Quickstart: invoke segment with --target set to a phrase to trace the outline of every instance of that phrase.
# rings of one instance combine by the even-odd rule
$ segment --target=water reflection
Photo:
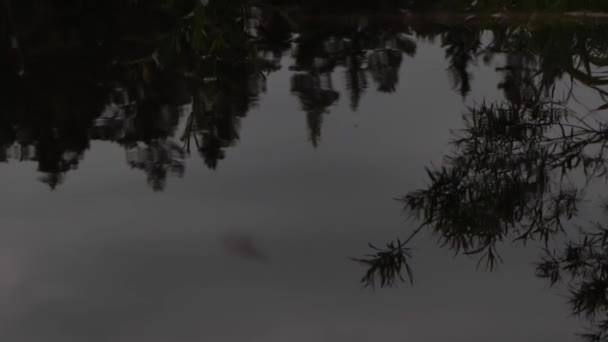
[[[311,142],[315,147],[321,139],[323,118],[342,97],[332,81],[338,76],[344,80],[351,109],[356,111],[369,88],[389,93],[396,89],[403,57],[416,58],[416,40],[440,40],[449,66],[447,72],[456,91],[466,97],[471,87],[470,66],[481,61],[488,62],[499,55],[507,55],[503,81],[499,83],[510,103],[520,104],[537,92],[547,91],[558,79],[567,77],[605,94],[601,87],[607,81],[590,70],[606,64],[604,53],[606,25],[600,22],[589,24],[568,23],[560,26],[539,25],[528,28],[506,25],[502,19],[474,22],[462,18],[446,23],[433,17],[344,15],[338,20],[311,20],[306,10],[288,11],[279,6],[254,5],[241,1],[123,3],[114,1],[86,4],[50,4],[32,1],[19,3],[5,9],[10,25],[3,35],[5,42],[16,42],[2,64],[3,75],[10,83],[2,104],[2,159],[35,160],[46,184],[55,189],[68,171],[77,168],[92,140],[112,140],[125,148],[128,164],[145,172],[152,188],[162,190],[169,174],[183,175],[185,156],[196,151],[208,167],[215,169],[239,136],[239,121],[254,107],[265,90],[267,75],[281,68],[286,56],[293,57],[291,91],[298,98],[305,113]],[[533,75],[542,80],[538,87],[526,83]],[[491,33],[491,41],[482,41],[485,33]],[[40,39],[47,32],[52,39]]]
[[[184,175],[186,157],[196,153],[207,167],[215,170],[239,139],[241,120],[252,110],[266,91],[267,78],[278,70],[289,69],[291,94],[299,101],[313,147],[321,143],[323,119],[339,101],[346,101],[354,112],[364,102],[366,92],[394,93],[400,83],[417,80],[399,80],[400,71],[416,54],[419,41],[436,41],[443,49],[453,90],[466,99],[475,81],[472,66],[500,60],[501,79],[495,86],[503,91],[505,100],[474,105],[465,115],[467,127],[454,138],[455,153],[448,155],[443,166],[428,169],[428,187],[407,194],[403,200],[408,210],[420,221],[422,226],[404,239],[373,250],[371,257],[358,259],[369,267],[363,282],[388,286],[400,281],[412,281],[416,265],[410,261],[417,234],[430,229],[442,246],[463,254],[479,256],[479,265],[492,269],[500,262],[499,243],[504,241],[541,242],[545,250],[535,273],[553,283],[565,282],[570,286],[572,311],[588,317],[597,329],[587,337],[597,340],[608,340],[608,272],[607,251],[608,231],[602,224],[577,220],[586,193],[607,175],[604,149],[608,143],[608,125],[598,117],[572,112],[576,88],[588,88],[605,100],[608,22],[601,18],[581,20],[575,17],[552,23],[542,17],[506,20],[504,15],[443,17],[408,14],[396,15],[390,1],[375,2],[374,6],[349,3],[350,9],[389,8],[393,15],[363,15],[319,2],[295,7],[294,2],[198,1],[172,1],[4,2],[2,35],[1,76],[8,84],[0,102],[0,160],[36,161],[44,183],[55,189],[71,170],[77,169],[93,141],[109,141],[123,147],[128,165],[143,172],[153,190],[163,190],[170,175]],[[234,254],[259,261],[267,258],[250,237],[227,237],[224,244]],[[405,10],[447,6],[439,1],[412,2]],[[317,14],[324,11],[341,14],[327,19]],[[336,79],[347,85],[343,93],[338,89]],[[564,234],[573,240],[563,243]]]
[[[477,266],[492,270],[502,261],[498,247],[506,241],[541,244],[543,255],[537,265],[536,276],[550,280],[550,284],[565,283],[568,287],[572,312],[590,320],[594,329],[582,335],[593,341],[604,341],[608,336],[608,258],[608,230],[600,217],[597,222],[580,216],[582,203],[605,207],[605,197],[598,201],[584,195],[604,185],[608,174],[606,159],[608,125],[597,112],[606,109],[605,104],[583,117],[571,109],[575,80],[593,88],[604,99],[604,89],[595,86],[604,82],[600,61],[607,55],[595,49],[592,57],[588,54],[559,64],[561,70],[550,75],[542,71],[546,62],[543,58],[509,54],[506,59],[505,80],[499,85],[505,92],[505,101],[485,103],[470,108],[464,116],[466,127],[454,135],[454,152],[445,156],[443,166],[427,168],[428,186],[409,193],[402,199],[406,209],[421,225],[402,241],[390,242],[385,249],[373,247],[373,253],[366,258],[356,259],[369,267],[362,281],[367,285],[391,286],[397,281],[412,280],[411,256],[415,237],[424,231],[430,231],[441,246],[463,255],[472,255],[478,258]],[[569,74],[572,79],[560,98],[555,78]],[[572,62],[587,66],[584,71],[573,71]]]

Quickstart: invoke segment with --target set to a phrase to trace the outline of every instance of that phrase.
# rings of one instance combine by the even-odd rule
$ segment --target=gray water
[[[344,96],[323,116],[322,139],[316,149],[309,142],[304,115],[296,98],[290,95],[291,57],[283,57],[281,70],[270,75],[258,105],[241,121],[240,138],[215,171],[207,168],[197,156],[186,159],[184,177],[169,177],[163,192],[153,192],[140,171],[128,167],[125,149],[111,142],[93,141],[78,166],[54,192],[37,180],[36,162],[10,161],[0,168],[0,177],[5,180],[0,198],[0,301],[0,335],[4,341],[363,341],[390,339],[400,341],[511,341],[515,340],[564,341],[573,339],[582,322],[570,316],[564,293],[533,276],[538,249],[507,244],[501,248],[505,262],[493,272],[477,270],[475,257],[452,258],[453,253],[440,247],[427,235],[415,245],[415,283],[394,288],[364,288],[359,282],[364,268],[348,258],[368,253],[367,242],[380,243],[404,235],[418,224],[406,218],[396,198],[425,185],[425,165],[442,163],[442,155],[450,151],[451,130],[463,128],[462,114],[467,105],[503,97],[495,67],[505,60],[500,56],[487,66],[481,63],[471,69],[474,80],[471,92],[464,100],[450,85],[444,51],[438,42],[419,41],[417,56],[403,59],[396,91],[390,94],[369,90],[355,113]],[[335,89],[345,89],[339,67],[334,76]],[[191,107],[185,104],[180,120],[184,121]],[[592,97],[590,90],[579,94]]]
[[[608,244],[606,183],[608,171],[608,77],[608,27],[605,14],[580,12],[579,5],[566,1],[552,13],[537,12],[544,6],[498,8],[497,2],[454,2],[453,6],[439,0],[332,3],[273,0],[92,1],[88,2],[3,1],[0,6],[0,162],[0,341],[16,342],[362,341],[574,341],[591,328],[590,341],[608,341]]]

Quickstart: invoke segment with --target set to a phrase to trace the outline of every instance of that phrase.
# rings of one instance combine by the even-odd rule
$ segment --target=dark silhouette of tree
[[[608,232],[602,225],[582,221],[577,217],[579,204],[584,198],[585,190],[593,181],[604,180],[608,173],[606,158],[608,123],[583,119],[576,116],[562,102],[539,98],[525,103],[482,104],[471,109],[465,117],[467,125],[454,139],[455,152],[445,157],[444,166],[427,170],[428,186],[409,193],[402,200],[406,209],[421,225],[402,242],[392,243],[365,258],[355,259],[367,266],[368,270],[362,281],[366,286],[377,282],[384,286],[393,285],[396,281],[405,279],[403,272],[411,279],[411,270],[408,263],[412,241],[423,230],[429,230],[441,246],[460,254],[478,256],[478,267],[483,265],[491,271],[502,261],[498,247],[503,241],[521,242],[538,241],[544,245],[544,256],[537,268],[537,275],[549,279],[553,285],[563,279],[563,272],[571,275],[565,281],[570,289],[572,312],[588,318],[595,328],[586,337],[594,341],[605,341],[607,336],[606,323],[608,311],[608,261],[605,257]],[[573,236],[578,240],[562,245],[560,237]],[[576,181],[576,174],[584,175],[584,181]]]
[[[0,32],[0,75],[8,90],[0,100],[0,158],[36,161],[46,183],[55,188],[70,170],[77,168],[93,139],[111,141],[123,146],[129,156],[141,155],[129,164],[146,172],[151,184],[160,189],[170,174],[180,175],[184,172],[182,161],[194,145],[207,166],[214,169],[238,141],[240,120],[255,106],[266,87],[266,77],[280,68],[284,53],[293,55],[292,92],[298,99],[305,114],[311,143],[316,146],[321,139],[323,118],[339,100],[340,94],[333,84],[337,72],[343,78],[351,108],[357,111],[366,91],[373,89],[388,93],[396,91],[404,55],[414,57],[418,39],[440,40],[444,48],[456,90],[465,96],[471,87],[471,66],[481,56],[489,59],[505,53],[507,62],[500,70],[505,76],[500,85],[510,103],[522,106],[545,95],[558,80],[570,79],[573,86],[584,85],[604,96],[605,77],[594,74],[594,68],[606,66],[606,25],[602,23],[557,25],[513,25],[498,21],[436,22],[433,16],[395,15],[398,9],[430,10],[438,7],[470,11],[469,3],[454,2],[449,6],[441,1],[412,2],[392,1],[306,2],[291,0],[127,1],[73,0],[57,3],[35,0],[20,1],[2,0]],[[184,118],[186,125],[179,125],[183,110],[190,105],[193,111]],[[489,44],[482,44],[480,37],[487,32],[493,33]],[[529,82],[533,76],[543,81]],[[483,3],[490,8],[497,4]]]
[[[295,74],[292,78],[292,83],[291,90],[299,98],[302,108],[306,113],[306,119],[309,132],[309,138],[313,146],[317,146],[321,137],[321,128],[324,114],[328,113],[328,108],[337,101],[339,97],[339,93],[333,90],[331,83],[330,75]]]
[[[32,145],[35,151],[26,156],[19,152],[17,157],[37,160],[45,182],[53,188],[62,180],[65,173],[77,166],[92,139],[111,140],[125,147],[129,165],[146,171],[150,184],[157,190],[163,189],[167,174],[182,175],[184,150],[173,141],[183,106],[202,93],[211,103],[203,123],[198,124],[204,129],[204,145],[199,149],[209,167],[215,167],[224,152],[219,150],[231,145],[238,139],[238,122],[256,102],[258,94],[265,89],[264,74],[278,69],[276,56],[272,59],[257,56],[262,54],[255,44],[261,40],[253,36],[257,22],[247,1],[210,1],[207,5],[197,1],[179,1],[167,6],[161,1],[140,2],[92,1],[49,4],[35,1],[20,2],[14,11],[15,27],[2,31],[4,37],[11,38],[17,30],[22,32],[26,73],[12,72],[12,84],[0,115],[3,122],[2,140],[4,148],[21,151]],[[3,64],[2,70],[10,74],[14,65]],[[57,39],[40,39],[49,35]],[[265,46],[274,49],[267,41]],[[230,16],[235,21],[225,21]]]
[[[455,26],[442,35],[442,44],[446,51],[446,57],[450,64],[448,71],[453,83],[453,87],[458,90],[464,98],[471,91],[471,76],[468,70],[471,63],[475,62],[477,54],[481,46],[481,38],[480,31],[476,29],[471,29],[465,26]]]

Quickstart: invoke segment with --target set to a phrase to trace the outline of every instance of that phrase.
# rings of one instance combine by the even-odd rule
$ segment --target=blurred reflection
[[[555,85],[547,81],[547,74],[531,72],[539,59],[512,53],[506,57],[505,80],[499,86],[505,90],[505,101],[474,106],[465,113],[466,128],[455,135],[453,142],[456,151],[446,156],[441,167],[427,168],[428,186],[409,193],[402,199],[408,212],[421,224],[404,239],[389,243],[385,248],[375,248],[369,256],[357,260],[369,268],[361,282],[367,285],[391,286],[397,281],[412,280],[411,256],[415,238],[422,232],[429,231],[441,246],[460,254],[478,256],[477,266],[492,270],[502,261],[499,251],[500,245],[508,241],[542,245],[543,256],[537,267],[536,275],[549,280],[551,284],[564,283],[568,287],[572,312],[589,319],[594,329],[583,335],[594,342],[608,339],[608,232],[603,221],[592,222],[581,216],[581,205],[605,207],[605,199],[595,201],[585,195],[605,187],[608,168],[606,157],[608,142],[608,123],[597,115],[578,116],[570,107],[572,92],[566,91],[565,97],[558,97]],[[602,65],[594,65],[590,57],[585,63],[592,64],[585,77],[586,85],[603,82]],[[606,58],[597,51],[593,61]],[[593,88],[603,95],[603,88]],[[605,104],[598,109],[608,108]]]
[[[129,165],[145,172],[152,188],[162,190],[169,174],[183,175],[185,156],[195,150],[209,168],[215,169],[239,138],[239,123],[266,90],[266,77],[280,68],[286,54],[293,55],[291,89],[306,115],[310,141],[315,146],[320,143],[323,118],[342,97],[334,82],[342,77],[352,111],[358,109],[366,91],[373,89],[389,93],[396,91],[404,56],[415,57],[418,39],[440,40],[446,56],[448,74],[456,91],[465,96],[469,93],[473,79],[470,67],[481,59],[487,63],[499,55],[505,55],[504,78],[497,86],[503,89],[509,104],[520,106],[548,92],[558,80],[568,77],[576,84],[592,88],[604,96],[605,77],[592,70],[606,65],[605,46],[607,25],[600,22],[580,24],[570,22],[563,25],[511,26],[499,18],[474,22],[465,18],[447,24],[425,16],[394,16],[394,6],[400,2],[328,4],[316,2],[288,6],[288,1],[251,2],[246,0],[216,1],[97,1],[52,3],[31,0],[20,2],[3,1],[2,14],[7,20],[1,31],[3,44],[9,53],[3,55],[0,71],[8,85],[0,103],[0,138],[2,159],[31,160],[37,162],[43,181],[53,188],[60,184],[67,172],[77,168],[92,140],[112,141],[124,147]],[[312,16],[321,9],[343,13],[328,20]],[[390,16],[359,14],[362,9],[386,11]],[[491,33],[490,40],[481,39],[484,33]],[[421,7],[412,1],[409,8]],[[531,78],[542,80],[530,85]]]
[[[535,273],[553,283],[564,282],[569,286],[573,312],[589,318],[596,330],[586,336],[593,340],[608,340],[608,231],[602,222],[592,224],[580,219],[580,207],[592,185],[601,184],[607,174],[605,149],[608,144],[608,124],[600,117],[580,117],[569,107],[578,101],[574,89],[590,89],[607,102],[608,22],[603,18],[549,21],[541,16],[519,17],[506,14],[532,10],[579,11],[582,1],[561,1],[550,8],[544,2],[412,1],[387,0],[373,1],[218,0],[140,1],[99,0],[50,2],[0,0],[0,79],[3,84],[0,100],[0,161],[35,161],[43,182],[53,190],[62,183],[69,171],[77,169],[93,141],[109,141],[124,149],[126,164],[143,172],[153,190],[164,190],[168,177],[184,175],[186,157],[196,153],[208,168],[216,169],[240,138],[240,123],[267,90],[267,78],[289,62],[291,92],[306,118],[311,145],[321,143],[323,119],[339,101],[347,101],[353,111],[359,110],[367,92],[397,93],[400,83],[400,72],[416,54],[419,42],[434,41],[443,49],[447,74],[456,93],[467,97],[476,79],[472,68],[480,63],[496,66],[501,78],[496,87],[504,93],[504,101],[479,104],[466,112],[467,128],[454,138],[455,150],[439,168],[427,169],[429,185],[402,198],[408,211],[422,224],[403,240],[391,242],[384,248],[373,247],[372,255],[357,260],[369,267],[362,281],[367,285],[391,286],[400,281],[412,281],[414,237],[429,229],[443,246],[462,254],[479,256],[479,265],[492,269],[500,263],[499,244],[505,241],[540,242],[544,253]],[[226,237],[225,248],[242,257],[259,260],[266,258],[250,237]],[[606,1],[585,1],[585,9],[606,10]],[[453,10],[459,14],[448,18],[426,12],[435,9]],[[468,15],[473,10],[494,15]],[[607,103],[596,110],[608,109]]]

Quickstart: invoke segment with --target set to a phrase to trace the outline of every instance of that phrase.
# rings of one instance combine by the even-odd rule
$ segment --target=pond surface
[[[605,186],[604,156],[608,52],[608,23],[601,17],[560,16],[506,19],[505,15],[421,15],[409,13],[310,14],[301,9],[253,7],[211,1],[160,9],[142,4],[120,5],[110,1],[96,9],[40,5],[6,7],[7,28],[1,31],[9,46],[2,54],[2,74],[9,85],[0,97],[0,176],[4,181],[0,204],[0,339],[7,341],[367,341],[387,339],[402,341],[568,341],[580,339],[577,333],[593,332],[598,339],[606,338],[603,321],[608,308],[608,264],[603,227]]]

